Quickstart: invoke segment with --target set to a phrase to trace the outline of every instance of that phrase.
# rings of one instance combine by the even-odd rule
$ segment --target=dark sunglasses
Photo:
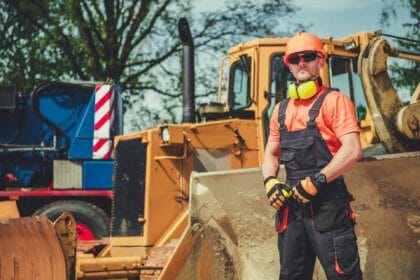
[[[299,64],[301,58],[306,62],[310,62],[315,60],[315,59],[319,57],[319,55],[315,52],[309,52],[311,53],[297,54],[289,56],[288,61],[291,64]]]

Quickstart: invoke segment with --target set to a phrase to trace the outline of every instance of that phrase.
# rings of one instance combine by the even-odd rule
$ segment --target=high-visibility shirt
[[[315,120],[317,126],[330,152],[334,156],[341,146],[340,137],[346,134],[355,132],[359,134],[360,130],[357,122],[355,108],[353,102],[344,94],[338,91],[332,91],[324,100],[320,109],[320,113]],[[310,99],[291,99],[286,109],[285,118],[285,125],[288,131],[297,131],[305,128],[309,118],[309,110],[320,95],[319,93]],[[270,122],[270,134],[267,142],[280,142],[280,138],[278,118],[279,104],[277,104],[274,109]],[[320,92],[324,91],[327,88],[323,86]]]

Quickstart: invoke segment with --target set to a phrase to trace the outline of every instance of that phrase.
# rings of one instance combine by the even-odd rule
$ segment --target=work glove
[[[292,189],[293,198],[297,200],[302,203],[306,203],[310,202],[314,198],[318,191],[318,187],[316,185],[316,180],[314,176],[310,176],[312,177],[307,177],[303,180],[302,180],[295,186]]]
[[[276,179],[274,176],[270,176],[264,180],[264,182],[266,193],[269,203],[273,208],[278,209],[284,205],[290,202],[291,196],[292,198],[291,188],[289,185]]]

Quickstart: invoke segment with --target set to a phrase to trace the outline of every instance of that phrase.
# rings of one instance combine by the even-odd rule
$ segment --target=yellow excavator
[[[267,203],[262,186],[261,164],[268,132],[269,119],[275,104],[287,96],[287,87],[291,77],[283,59],[289,37],[258,39],[234,46],[221,61],[218,100],[200,105],[198,114],[200,121],[196,122],[194,94],[194,44],[187,22],[182,18],[178,25],[183,48],[184,82],[183,105],[183,124],[162,124],[155,128],[118,137],[115,143],[114,193],[110,235],[107,241],[81,245],[75,261],[74,254],[75,250],[71,216],[64,216],[57,223],[61,225],[56,243],[65,245],[64,254],[49,262],[35,262],[22,258],[17,261],[16,247],[2,250],[9,239],[0,237],[1,278],[10,279],[36,279],[37,269],[27,269],[24,276],[18,268],[32,264],[67,267],[59,276],[46,276],[41,279],[231,279],[277,279],[279,268],[274,225],[274,212]],[[366,279],[413,279],[420,274],[418,242],[420,233],[419,190],[420,172],[420,85],[408,101],[402,101],[392,83],[387,70],[389,57],[407,59],[417,64],[420,60],[420,53],[394,48],[381,33],[362,32],[340,39],[326,38],[321,40],[329,57],[320,75],[325,85],[338,88],[353,100],[362,132],[360,136],[364,150],[364,158],[345,174],[345,179],[356,199],[352,205],[357,215],[356,226],[362,269]],[[38,244],[22,237],[18,246],[27,250],[43,247],[43,239],[37,239]],[[7,236],[15,227],[5,226],[14,220],[6,217],[0,225],[0,236]],[[326,279],[318,264],[315,273],[316,279]],[[46,227],[33,226],[30,232],[39,232]]]

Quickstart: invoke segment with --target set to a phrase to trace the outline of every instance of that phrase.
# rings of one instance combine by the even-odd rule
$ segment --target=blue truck
[[[28,94],[17,92],[15,86],[7,85],[0,86],[0,200],[16,200],[21,216],[36,215],[45,215],[52,221],[65,211],[72,213],[76,218],[78,239],[87,240],[108,236],[112,196],[112,178],[114,171],[112,150],[114,136],[123,133],[123,114],[120,86],[109,83],[83,82],[45,82],[37,86]]]

